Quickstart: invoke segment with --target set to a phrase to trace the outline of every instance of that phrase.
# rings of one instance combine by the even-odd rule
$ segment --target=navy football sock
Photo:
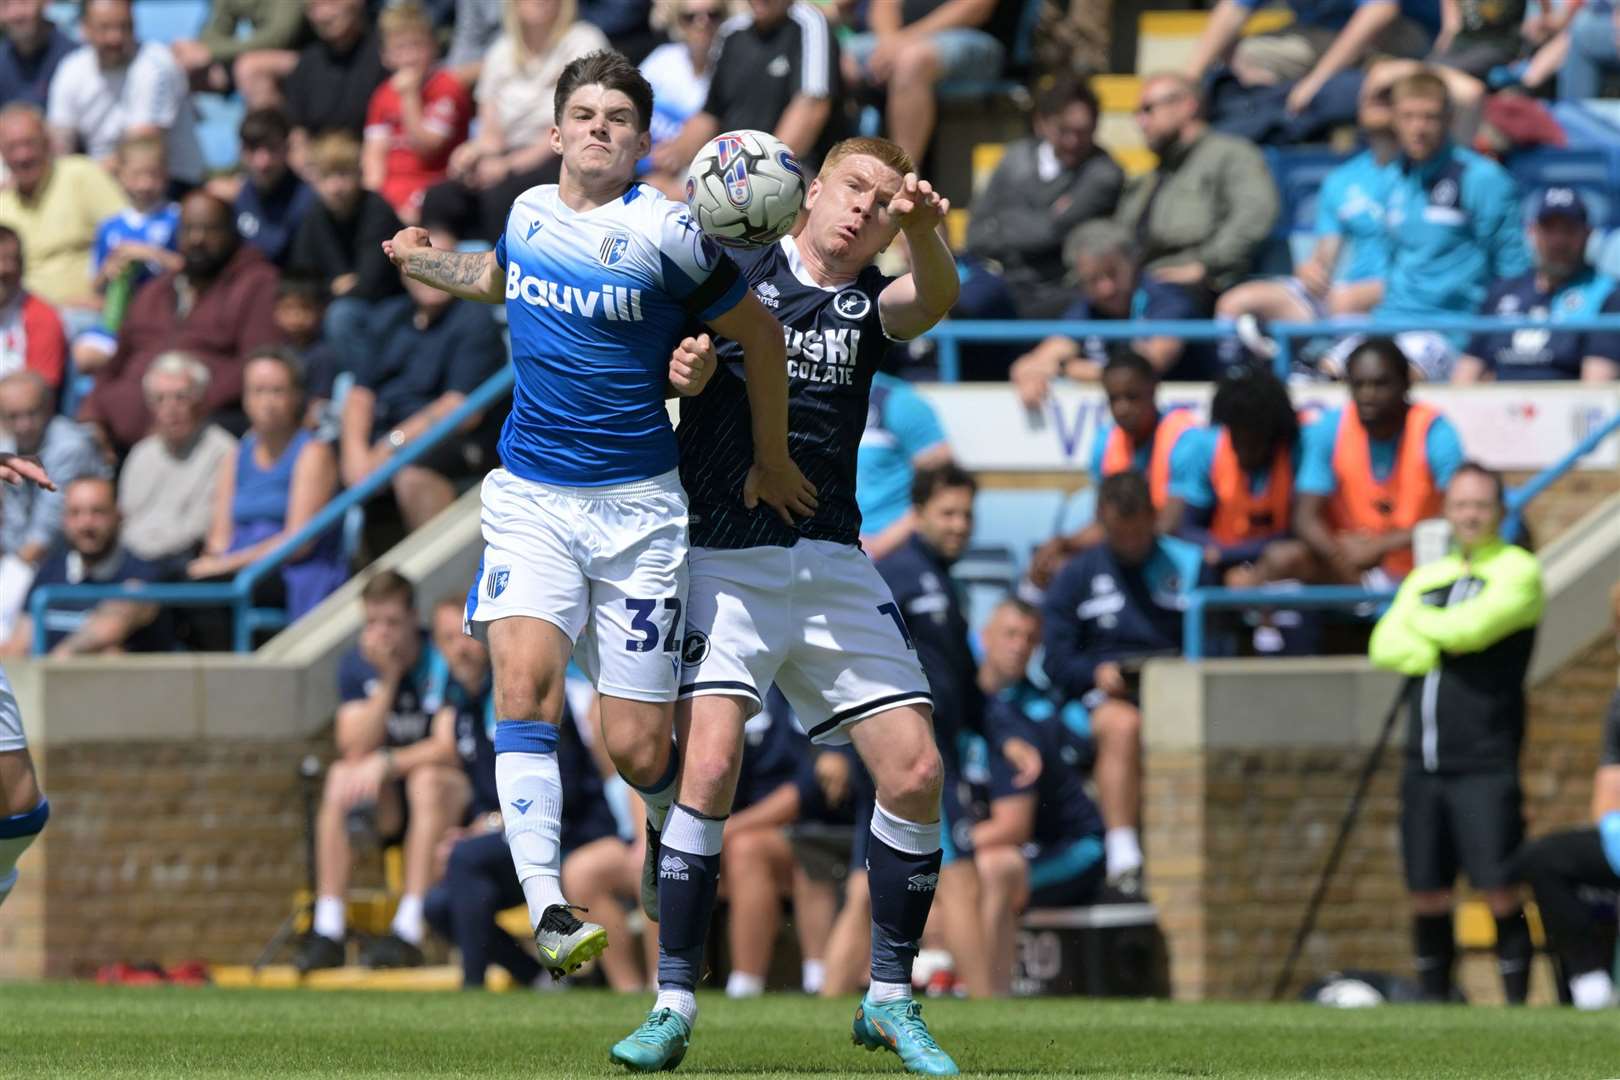
[[[912,823],[887,812],[881,804],[874,805],[867,862],[872,921],[871,977],[874,984],[909,988],[912,968],[936,890],[941,859],[940,822]]]
[[[707,935],[714,908],[720,868],[720,854],[725,818],[708,818],[677,802],[671,809],[663,831],[658,871],[659,893],[659,939],[658,982],[660,993],[657,1007],[670,1007],[684,1013],[695,1008],[690,996],[700,978]]]

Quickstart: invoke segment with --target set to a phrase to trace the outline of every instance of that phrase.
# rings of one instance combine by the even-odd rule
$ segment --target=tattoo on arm
[[[426,249],[413,252],[406,258],[406,269],[410,276],[425,283],[454,294],[482,298],[484,279],[489,267],[488,252],[456,252]]]

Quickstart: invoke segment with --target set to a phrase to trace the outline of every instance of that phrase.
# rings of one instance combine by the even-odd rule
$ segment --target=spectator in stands
[[[355,386],[348,392],[342,412],[341,463],[344,483],[353,487],[411,441],[456,410],[468,396],[506,363],[505,346],[488,306],[457,299],[432,287],[405,277],[406,295],[379,305],[371,326],[371,345],[357,366]],[[460,485],[480,477],[494,465],[494,427],[481,412],[467,419],[455,435],[395,475],[392,489],[407,529],[416,529],[451,504]],[[454,250],[455,238],[439,233],[432,241],[440,250]]]
[[[1058,318],[1072,302],[1072,292],[1064,285],[1064,243],[1072,230],[1092,219],[1113,214],[1125,179],[1120,168],[1093,139],[1100,111],[1097,97],[1084,80],[1065,75],[1036,96],[1033,137],[1012,143],[973,204],[967,239],[968,255],[991,266],[1021,319]],[[958,317],[975,317],[969,289],[968,303],[959,300],[956,310]]]
[[[295,170],[307,175],[305,153],[311,140],[328,132],[344,131],[358,141],[363,132],[371,95],[388,77],[382,63],[378,36],[369,24],[363,0],[306,0],[306,17],[317,39],[303,48],[292,71],[285,81],[285,108],[292,125],[291,158]]]
[[[1065,253],[1080,293],[1061,317],[1068,319],[1099,320],[1207,318],[1210,310],[1204,292],[1161,280],[1141,270],[1140,245],[1120,222],[1106,219],[1087,222],[1069,236]],[[1091,336],[1082,341],[1063,335],[1053,335],[1013,362],[1008,374],[1024,407],[1037,409],[1046,398],[1052,379],[1062,377],[1081,382],[1096,382],[1122,344]],[[1207,345],[1167,335],[1131,340],[1129,348],[1149,362],[1159,376],[1179,381],[1204,379],[1212,376],[1213,350]]]
[[[226,578],[262,558],[304,527],[331,500],[338,488],[337,458],[331,446],[303,425],[305,410],[302,366],[290,349],[269,345],[250,353],[244,372],[243,406],[251,426],[236,447],[218,464],[211,520],[203,553],[185,568],[191,579]],[[341,529],[332,528],[304,547],[279,569],[288,621],[298,619],[346,581],[350,573],[343,550]]]
[[[1391,178],[1385,221],[1390,241],[1391,261],[1384,297],[1374,314],[1410,318],[1478,312],[1491,282],[1524,274],[1531,266],[1524,240],[1518,191],[1512,176],[1493,161],[1449,141],[1450,100],[1444,83],[1431,72],[1421,71],[1397,82],[1391,90],[1394,132],[1401,151]],[[1442,382],[1448,375],[1455,347],[1428,351],[1435,359],[1423,360],[1425,377]],[[1408,356],[1422,357],[1417,342],[1402,341]]]
[[[43,110],[47,103],[50,82],[60,62],[76,48],[76,43],[46,16],[47,0],[8,0],[0,9],[0,30],[4,31],[0,45],[0,106],[22,101]]]
[[[130,205],[104,220],[97,228],[91,266],[97,291],[106,292],[114,281],[127,277],[123,287],[132,291],[158,273],[179,270],[184,263],[175,248],[180,216],[179,205],[168,197],[167,153],[162,139],[149,135],[135,135],[121,140],[113,156],[112,172]]]
[[[247,112],[239,128],[243,177],[232,198],[238,226],[245,240],[278,266],[285,265],[301,223],[315,201],[315,193],[289,166],[290,123],[285,113],[274,107]]]
[[[802,961],[801,988],[805,993],[819,993],[824,972],[823,954],[837,908],[838,892],[831,881],[812,879],[796,859],[788,830],[797,820],[826,815],[825,799],[814,775],[815,753],[780,692],[772,689],[764,709],[746,723],[735,801],[726,825],[722,872],[727,901],[731,967],[725,988],[729,997],[756,997],[763,992],[781,920],[781,899],[790,897]]]
[[[414,224],[419,218],[422,199],[428,188],[443,180],[452,151],[466,140],[473,111],[472,98],[450,70],[437,65],[438,47],[431,22],[422,6],[409,0],[386,9],[378,19],[384,66],[392,75],[373,92],[368,112],[362,154],[362,169],[366,187],[383,195],[403,221]]]
[[[1557,76],[1557,96],[1560,100],[1578,102],[1602,97],[1605,83],[1620,67],[1620,36],[1616,29],[1616,20],[1620,15],[1612,0],[1591,0],[1579,6],[1568,26],[1569,50]]]
[[[639,66],[654,92],[654,106],[650,129],[655,154],[641,164],[647,172],[645,178],[673,198],[684,198],[684,174],[654,170],[657,148],[679,137],[686,122],[702,110],[707,99],[716,56],[715,44],[719,29],[727,14],[723,0],[667,0],[654,10],[655,19],[666,23],[673,40],[657,46]]]
[[[91,289],[90,257],[98,224],[125,206],[125,198],[112,177],[91,159],[78,155],[55,156],[51,147],[42,113],[30,104],[12,104],[0,110],[0,157],[11,177],[10,184],[0,189],[0,221],[19,234],[28,268],[24,280],[26,289],[57,308],[74,329],[93,325],[100,302]]]
[[[493,736],[495,718],[487,649],[462,631],[465,595],[457,594],[440,599],[432,615],[432,637],[446,663],[435,672],[437,688],[428,696],[442,705],[434,720],[436,736],[448,728],[473,792],[464,825],[447,831],[439,847],[446,874],[426,897],[428,923],[460,950],[464,989],[482,989],[490,962],[505,968],[519,986],[549,986],[539,962],[494,920],[502,910],[525,902],[504,834],[502,810],[496,787]],[[557,754],[563,789],[562,879],[570,898],[611,920],[606,925],[614,942],[622,946],[630,940],[622,902],[633,897],[636,886],[625,866],[625,849],[603,791],[603,783],[566,702]],[[600,962],[610,986],[619,991],[640,990],[643,983],[633,951],[620,946],[605,953]]]
[[[61,389],[67,352],[67,344],[61,319],[51,306],[24,288],[25,268],[22,243],[15,229],[0,224],[0,377],[25,369],[36,374],[55,392]]]
[[[1291,276],[1243,282],[1222,293],[1215,306],[1215,318],[1236,323],[1236,339],[1224,339],[1219,346],[1225,364],[1239,361],[1240,346],[1259,359],[1273,359],[1277,345],[1264,335],[1265,321],[1311,322],[1369,312],[1382,300],[1391,252],[1384,217],[1391,172],[1387,165],[1397,154],[1385,106],[1364,97],[1360,107],[1360,130],[1368,147],[1327,174],[1319,187],[1314,227],[1315,243],[1309,256],[1296,266]]]
[[[1212,400],[1209,426],[1196,428],[1173,451],[1166,517],[1180,536],[1201,546],[1205,561],[1233,587],[1250,587],[1260,583],[1253,569],[1272,543],[1288,535],[1293,514],[1295,478],[1300,464],[1300,424],[1286,386],[1273,372],[1259,365],[1238,365],[1224,370]]]
[[[1278,32],[1243,37],[1241,31],[1261,0],[1219,0],[1185,68],[1187,77],[1197,84],[1216,63],[1227,60],[1235,77],[1246,86],[1262,86],[1293,83],[1286,102],[1290,113],[1302,113],[1333,76],[1357,66],[1371,53],[1407,57],[1425,56],[1434,32],[1432,7],[1413,0],[1356,0],[1352,3],[1321,3],[1314,0],[1289,0],[1295,19]]]
[[[1452,532],[1452,552],[1411,572],[1374,630],[1369,651],[1373,664],[1408,676],[1404,685],[1409,720],[1405,767],[1401,785],[1401,839],[1406,882],[1411,897],[1415,962],[1425,1001],[1450,1002],[1456,941],[1451,898],[1460,866],[1483,895],[1496,921],[1496,950],[1507,1003],[1523,1004],[1527,997],[1533,948],[1511,861],[1524,836],[1519,762],[1526,721],[1525,683],[1544,602],[1541,569],[1534,555],[1505,541],[1498,532],[1506,508],[1501,477],[1476,464],[1463,463],[1446,486],[1444,514]]]
[[[1279,210],[1277,190],[1259,150],[1250,142],[1208,130],[1195,87],[1180,75],[1158,74],[1144,81],[1136,118],[1148,145],[1159,157],[1157,168],[1128,187],[1116,217],[1137,238],[1141,266],[1150,280],[1184,289],[1195,297],[1204,312],[1211,311],[1213,296],[1237,283],[1249,271],[1255,252],[1271,231]]]
[[[120,520],[113,481],[107,476],[82,474],[62,487],[62,534],[34,577],[30,595],[51,585],[152,583],[162,577],[159,568],[133,555],[120,541]],[[158,605],[124,600],[92,601],[58,600],[48,602],[44,613],[46,649],[52,657],[61,657],[169,651],[175,646],[170,620]],[[32,616],[26,610],[17,620],[6,648],[6,656],[25,656],[31,652],[34,634]]]
[[[32,371],[22,370],[0,378],[0,420],[13,452],[38,459],[60,488],[55,491],[34,485],[17,489],[0,502],[0,550],[8,564],[20,561],[30,571],[39,567],[63,535],[63,486],[81,476],[103,476],[109,473],[92,440],[74,421],[56,413],[49,383]],[[0,621],[5,621],[16,612],[14,596],[0,594],[0,602],[10,601],[12,606],[0,612]],[[5,594],[5,575],[0,571],[0,593]]]
[[[1480,313],[1555,323],[1566,318],[1620,313],[1620,291],[1609,276],[1596,273],[1584,255],[1591,232],[1586,207],[1578,192],[1568,187],[1549,187],[1539,194],[1528,235],[1535,266],[1528,273],[1493,283]],[[1475,333],[1453,371],[1452,382],[1551,380],[1612,381],[1620,372],[1620,334],[1611,332],[1528,330]]]
[[[244,360],[250,350],[278,339],[272,316],[277,272],[258,251],[241,243],[229,205],[205,192],[193,192],[182,202],[180,240],[184,269],[165,273],[143,286],[134,296],[117,337],[117,347],[81,407],[79,418],[96,426],[104,444],[123,452],[146,434],[151,423],[140,382],[159,353],[176,350],[187,352],[208,367],[211,376],[206,400],[210,413],[228,430],[242,430],[240,406]]]
[[[381,244],[402,227],[395,212],[378,193],[363,189],[359,143],[346,132],[333,132],[319,138],[310,146],[308,161],[317,200],[311,204],[294,237],[286,265],[296,274],[317,276],[326,283],[332,300],[325,313],[323,326],[326,339],[345,356],[360,358],[367,350],[365,333],[375,303],[401,293],[400,276],[383,252]]]
[[[178,188],[189,188],[202,183],[205,169],[185,75],[166,46],[154,42],[138,43],[134,34],[132,0],[87,0],[81,10],[81,30],[86,44],[65,58],[52,79],[46,113],[58,154],[69,154],[78,149],[97,160],[108,161],[124,138],[148,134],[165,140],[169,171]]]
[[[722,24],[718,56],[704,107],[687,121],[679,136],[658,146],[652,155],[655,171],[668,176],[682,176],[703,144],[724,130],[753,129],[775,133],[813,174],[829,147],[846,133],[838,44],[821,10],[799,0],[749,0],[750,16]]]
[[[507,0],[456,0],[451,41],[445,61],[455,72],[464,85],[470,88],[477,84],[484,60],[503,30],[504,10]]]
[[[237,446],[236,438],[208,420],[205,403],[210,376],[206,366],[183,352],[168,352],[156,358],[141,381],[152,422],[151,433],[133,446],[119,477],[118,503],[124,519],[124,542],[137,557],[166,566],[188,562],[201,548],[210,528],[221,464],[231,458]]]
[[[866,11],[868,31],[848,38],[844,76],[849,87],[863,86],[884,89],[887,134],[916,161],[924,161],[932,139],[937,113],[935,86],[949,80],[987,81],[1001,78],[1015,47],[1026,2],[1019,0],[902,0],[892,3],[870,4]]]
[[[283,341],[297,357],[304,371],[306,400],[305,425],[330,442],[336,441],[342,397],[353,380],[352,368],[322,336],[322,322],[329,298],[323,281],[308,276],[288,274],[278,284],[273,318]]]
[[[1039,610],[1011,597],[995,608],[981,633],[984,653],[977,679],[987,699],[987,731],[1015,734],[1037,747],[1042,767],[1034,780],[1018,777],[1003,757],[989,756],[989,815],[974,827],[975,862],[983,885],[983,915],[991,960],[991,980],[997,995],[1008,994],[1017,947],[1017,917],[1028,908],[1070,907],[1094,902],[1104,882],[1104,833],[1101,815],[1083,787],[1083,771],[1104,751],[1119,753],[1121,740],[1092,739],[1089,711],[1077,700],[1059,706],[1029,678],[1028,667],[1042,636]],[[1097,761],[1098,776],[1116,771],[1112,762]]]
[[[1148,480],[1151,499],[1162,530],[1170,533],[1180,521],[1178,512],[1165,510],[1170,500],[1173,459],[1184,437],[1199,426],[1195,413],[1183,408],[1161,410],[1156,401],[1160,381],[1156,369],[1136,352],[1119,352],[1103,369],[1101,380],[1111,420],[1100,426],[1094,438],[1089,469],[1092,485],[1098,485],[1105,477],[1128,471],[1138,472]],[[1071,534],[1055,537],[1039,546],[1033,554],[1028,572],[1030,583],[1044,590],[1070,556],[1103,540],[1100,526],[1094,521]]]
[[[365,619],[357,645],[342,657],[338,667],[339,704],[334,732],[338,759],[330,766],[316,822],[316,898],[312,928],[294,959],[300,972],[341,966],[346,962],[347,888],[355,838],[370,834],[385,842],[403,839],[403,893],[388,934],[364,942],[361,963],[374,967],[418,966],[421,962],[425,895],[431,883],[435,848],[449,829],[462,821],[470,788],[458,761],[453,730],[434,730],[434,672],[444,661],[418,626],[412,583],[393,570],[379,571],[360,592]]]
[[[1411,531],[1419,521],[1439,515],[1443,493],[1464,457],[1457,429],[1432,406],[1410,400],[1411,371],[1405,355],[1391,338],[1369,338],[1350,354],[1348,370],[1351,403],[1341,408],[1325,410],[1303,433],[1296,483],[1298,495],[1292,526],[1297,543],[1272,545],[1262,570],[1268,580],[1294,579],[1391,589],[1412,568]]]
[[[871,559],[878,561],[899,548],[911,535],[916,524],[910,496],[915,473],[952,462],[952,453],[943,428],[931,404],[909,383],[891,374],[880,371],[873,376],[866,423],[857,456],[857,498],[862,520],[861,545]]]
[[[187,72],[193,91],[227,94],[236,89],[250,111],[280,105],[280,81],[292,71],[298,60],[296,49],[307,34],[302,6],[294,0],[212,0],[210,17],[197,39],[172,42],[170,47],[177,62]],[[248,33],[239,33],[245,23]]]
[[[621,52],[633,63],[639,63],[650,51],[657,40],[651,26],[651,18],[654,0],[580,0],[579,18],[595,26],[607,39],[615,50]]]
[[[1589,889],[1611,894],[1620,889],[1620,692],[1615,693],[1604,719],[1598,768],[1594,776],[1591,809],[1592,825],[1545,835],[1521,848],[1514,861],[1518,877],[1532,886],[1550,951],[1558,957],[1573,1006],[1582,1010],[1606,1009],[1618,1004],[1610,970],[1614,956],[1608,940],[1614,930],[1611,918],[1599,916],[1586,897]],[[1620,629],[1620,589],[1610,592],[1615,626]]]
[[[1077,700],[1088,709],[1099,753],[1095,780],[1106,829],[1105,840],[1106,880],[1125,894],[1139,893],[1142,858],[1138,835],[1141,790],[1139,675],[1144,660],[1156,655],[1174,655],[1181,649],[1184,594],[1200,583],[1202,556],[1196,545],[1158,533],[1148,482],[1137,472],[1121,472],[1103,479],[1098,492],[1098,517],[1105,540],[1074,555],[1054,579],[1043,600],[1044,669],[1056,700]]]
[[[443,227],[461,236],[475,236],[492,243],[499,238],[512,203],[526,188],[556,180],[560,163],[549,136],[554,119],[556,85],[564,68],[573,60],[608,46],[607,38],[592,24],[576,20],[576,0],[516,0],[505,8],[504,32],[486,55],[474,96],[477,103],[477,136],[457,147],[448,160],[448,182],[431,189],[424,198],[422,221],[428,228]]]

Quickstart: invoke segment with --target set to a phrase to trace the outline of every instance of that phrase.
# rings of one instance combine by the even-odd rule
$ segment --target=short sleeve
[[[507,264],[507,235],[510,224],[510,209],[507,215],[507,219],[494,246],[494,253],[498,265],[505,271]]]
[[[472,112],[472,103],[466,91],[456,79],[445,71],[444,78],[432,80],[424,95],[423,118],[424,127],[431,132],[442,137],[450,137],[464,131]]]
[[[800,30],[800,54],[798,66],[799,84],[796,92],[807,97],[822,99],[831,96],[837,75],[838,55],[832,32],[825,17],[819,8],[811,5],[795,4],[790,7],[789,14]]]
[[[1210,478],[1210,474],[1218,433],[1217,429],[1205,427],[1186,431],[1177,441],[1171,453],[1169,493],[1171,497],[1181,499],[1186,505],[1200,509],[1211,508],[1216,502]]]
[[[1132,313],[1139,317],[1153,319],[1202,319],[1208,315],[1191,290],[1169,283],[1146,280],[1141,287],[1142,298],[1139,311]]]
[[[189,105],[188,88],[185,76],[164,46],[149,43],[143,46],[129,72],[125,93],[129,126],[149,125],[167,129],[175,124],[182,108]]]
[[[668,206],[660,223],[658,238],[663,288],[697,318],[705,321],[725,313],[739,303],[746,292],[746,284],[736,263],[697,227],[682,204]]]
[[[1112,422],[1105,421],[1098,429],[1092,443],[1089,465],[1089,474],[1094,485],[1100,482],[1103,477],[1103,471],[1107,445],[1115,426]]]
[[[1345,166],[1328,173],[1320,188],[1316,205],[1314,232],[1317,237],[1340,236],[1343,232],[1343,225],[1339,215],[1339,207],[1344,197],[1344,182],[1343,175]]]
[[[1333,471],[1333,449],[1340,416],[1339,410],[1325,410],[1316,422],[1307,426],[1301,434],[1301,449],[1296,488],[1301,495],[1333,495],[1337,487]]]
[[[77,128],[73,97],[73,89],[80,77],[77,73],[79,53],[75,52],[64,58],[51,79],[47,93],[46,119],[49,126],[66,129]]]
[[[1430,426],[1426,438],[1426,452],[1431,473],[1437,487],[1443,489],[1448,486],[1456,470],[1465,460],[1459,433],[1449,419],[1442,415],[1437,417]]]
[[[103,221],[97,226],[91,254],[91,269],[92,275],[98,275],[113,247],[112,234],[117,218],[110,218]]]
[[[1584,356],[1592,356],[1615,362],[1620,362],[1620,331],[1592,331],[1585,336],[1585,345]],[[1613,286],[1600,307],[1600,314],[1607,315],[1620,314],[1620,286]]]
[[[946,435],[933,409],[919,393],[908,385],[902,385],[889,395],[886,405],[885,426],[895,434],[906,457],[910,459],[946,441]]]
[[[340,702],[345,703],[365,699],[368,695],[366,685],[374,676],[374,671],[355,648],[346,653],[340,661],[338,671],[338,687]]]
[[[385,98],[388,87],[384,84],[373,91],[368,102],[363,130],[363,137],[368,139],[387,138],[392,130],[386,117]]]

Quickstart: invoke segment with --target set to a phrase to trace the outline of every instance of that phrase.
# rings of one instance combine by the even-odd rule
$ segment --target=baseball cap
[[[1533,217],[1537,221],[1553,217],[1564,217],[1578,222],[1583,225],[1589,223],[1588,211],[1583,199],[1574,188],[1566,186],[1551,186],[1542,190],[1535,199]]]

